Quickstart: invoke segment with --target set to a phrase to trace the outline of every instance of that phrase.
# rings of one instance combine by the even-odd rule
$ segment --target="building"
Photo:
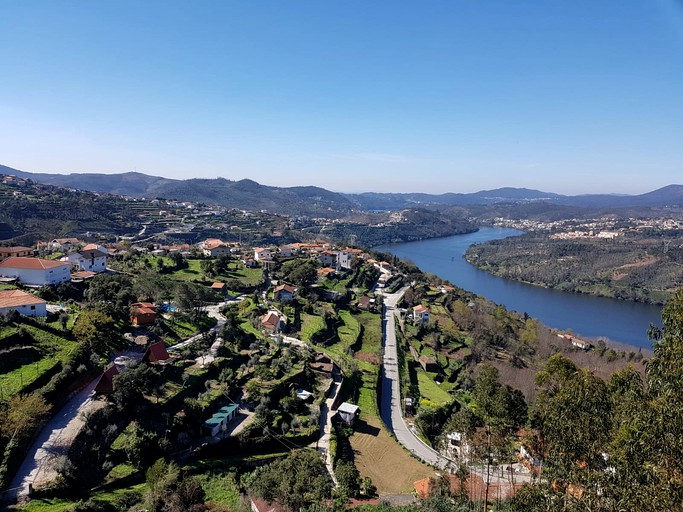
[[[355,254],[351,252],[347,251],[338,251],[337,254],[337,262],[338,268],[346,269],[350,269],[355,258]]]
[[[336,269],[338,264],[338,253],[333,251],[326,250],[321,252],[318,256],[318,258],[323,267],[331,267]]]
[[[145,352],[142,359],[143,362],[154,363],[162,362],[166,360],[170,357],[163,341],[159,341],[149,346]]]
[[[53,250],[64,251],[68,251],[83,244],[79,239],[75,238],[59,238],[51,240],[50,244]]]
[[[113,364],[105,370],[98,380],[95,387],[95,393],[111,393],[114,389],[114,385],[113,378],[120,373],[116,366]]]
[[[221,432],[226,430],[228,424],[236,415],[239,409],[238,405],[232,404],[231,405],[223,406],[207,420],[202,424],[202,433],[215,437]]]
[[[40,317],[44,317],[47,315],[46,306],[46,301],[32,294],[19,290],[2,290],[0,293],[0,314],[5,314],[12,309],[25,316]]]
[[[224,256],[231,256],[230,247],[219,239],[208,239],[201,244],[202,252],[205,256],[214,258]]]
[[[274,295],[275,299],[281,302],[291,302],[294,298],[297,289],[294,286],[286,284],[281,284],[274,289]]]
[[[425,372],[435,373],[439,371],[439,366],[435,357],[433,356],[421,355],[418,359],[419,363]]]
[[[337,410],[337,412],[341,420],[348,426],[352,426],[355,420],[360,414],[360,410],[359,406],[345,402],[343,402]]]
[[[132,310],[130,316],[130,320],[132,324],[137,326],[142,325],[148,325],[152,324],[156,321],[157,313],[157,308],[154,304],[146,302],[138,302],[131,305]]]
[[[23,284],[37,286],[54,285],[71,280],[70,270],[71,266],[68,262],[55,261],[28,257],[10,257],[0,263],[0,276],[17,278]]]
[[[262,328],[266,333],[273,334],[279,333],[283,331],[286,327],[286,317],[282,316],[276,311],[268,311],[262,318]]]
[[[26,247],[20,246],[15,246],[11,247],[0,247],[0,260],[11,257],[17,257],[34,256],[35,252],[33,248]]]
[[[214,282],[211,286],[212,291],[213,291],[221,295],[221,296],[225,296],[227,292],[227,287],[225,283],[219,282]]]
[[[91,250],[84,250],[70,254],[63,259],[70,262],[74,267],[80,270],[99,273],[107,270],[107,261],[108,253],[96,249]]]
[[[430,313],[428,308],[423,305],[418,305],[413,307],[413,320],[420,323],[425,324],[429,322],[430,317]]]
[[[269,249],[261,248],[254,248],[254,260],[258,261],[271,260],[272,258],[272,254],[270,250]]]

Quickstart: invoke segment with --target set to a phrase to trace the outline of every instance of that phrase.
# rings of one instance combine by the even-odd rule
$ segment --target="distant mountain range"
[[[251,180],[203,179],[176,180],[133,172],[117,174],[104,174],[86,173],[64,174],[31,173],[0,165],[0,174],[9,174],[43,183],[96,192],[152,198],[159,197],[184,201],[200,202],[250,210],[267,210],[275,213],[326,216],[336,216],[356,210],[392,210],[422,206],[459,206],[541,202],[568,206],[597,208],[619,208],[683,206],[683,185],[670,185],[641,195],[624,195],[598,194],[569,196],[530,189],[508,187],[472,193],[447,193],[438,195],[419,193],[377,193],[345,194],[333,192],[319,187],[275,187],[263,185]]]

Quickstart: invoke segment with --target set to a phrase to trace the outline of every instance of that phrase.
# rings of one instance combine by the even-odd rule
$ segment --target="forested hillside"
[[[494,241],[470,247],[466,254],[467,260],[479,268],[499,276],[555,289],[658,304],[664,303],[671,293],[683,285],[683,246],[680,242],[681,233],[675,231],[664,234],[652,233],[626,236],[613,239],[552,239],[545,235],[529,234],[523,236]]]

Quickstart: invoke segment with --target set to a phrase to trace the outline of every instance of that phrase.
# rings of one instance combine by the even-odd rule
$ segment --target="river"
[[[522,232],[514,229],[485,227],[474,233],[414,242],[384,245],[375,249],[412,261],[423,271],[435,274],[462,288],[475,293],[515,311],[525,312],[551,327],[559,329],[572,329],[577,335],[593,338],[602,337],[639,348],[652,349],[652,343],[646,336],[650,324],[661,325],[661,307],[657,306],[547,289],[509,280],[489,274],[476,268],[465,260],[464,253],[471,244],[518,235]]]

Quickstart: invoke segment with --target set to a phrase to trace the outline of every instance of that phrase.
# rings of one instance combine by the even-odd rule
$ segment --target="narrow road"
[[[13,496],[20,498],[29,494],[29,485],[48,480],[50,476],[56,476],[52,468],[52,461],[64,451],[63,449],[71,443],[83,424],[78,414],[99,405],[94,399],[93,391],[98,379],[94,379],[89,385],[69,400],[65,405],[44,427],[28,452],[19,470],[12,481],[9,490]],[[218,311],[226,302],[207,307],[208,315],[217,319],[217,325],[212,329],[218,332],[224,325],[227,319]],[[202,335],[197,335],[168,349],[172,351],[177,350],[198,340]]]
[[[454,472],[458,463],[445,457],[417,437],[416,433],[406,424],[401,407],[400,381],[397,354],[397,345],[395,328],[397,315],[396,305],[408,288],[404,288],[393,294],[384,294],[383,319],[383,334],[382,345],[384,349],[381,389],[381,417],[386,426],[403,446],[423,461],[437,468]],[[489,483],[505,486],[510,485],[510,475],[503,475],[501,468],[497,471],[490,469],[488,476],[486,469],[482,467],[470,467],[470,471]],[[530,475],[517,473],[513,476],[517,482],[530,481]]]
[[[452,462],[427,445],[417,437],[407,425],[403,416],[401,404],[400,384],[395,331],[396,305],[407,289],[403,288],[396,293],[384,295],[383,318],[383,336],[382,345],[384,349],[381,390],[381,418],[387,427],[401,444],[418,457],[429,464],[438,468],[443,469],[453,466]]]
[[[23,462],[11,483],[10,489],[15,497],[20,498],[29,494],[29,485],[36,483],[39,473],[49,473],[57,476],[52,467],[52,463],[56,457],[64,453],[83,424],[79,414],[97,406],[93,392],[98,379],[94,379],[89,385],[70,399],[64,406],[43,428],[28,452]],[[39,480],[48,481],[48,475],[44,474]]]
[[[338,392],[341,386],[341,380],[334,380],[328,398],[321,404],[320,419],[320,424],[321,436],[317,444],[317,448],[324,456],[327,469],[334,483],[335,487],[339,487],[334,472],[332,456],[330,451],[332,420],[333,413],[332,408]]]

